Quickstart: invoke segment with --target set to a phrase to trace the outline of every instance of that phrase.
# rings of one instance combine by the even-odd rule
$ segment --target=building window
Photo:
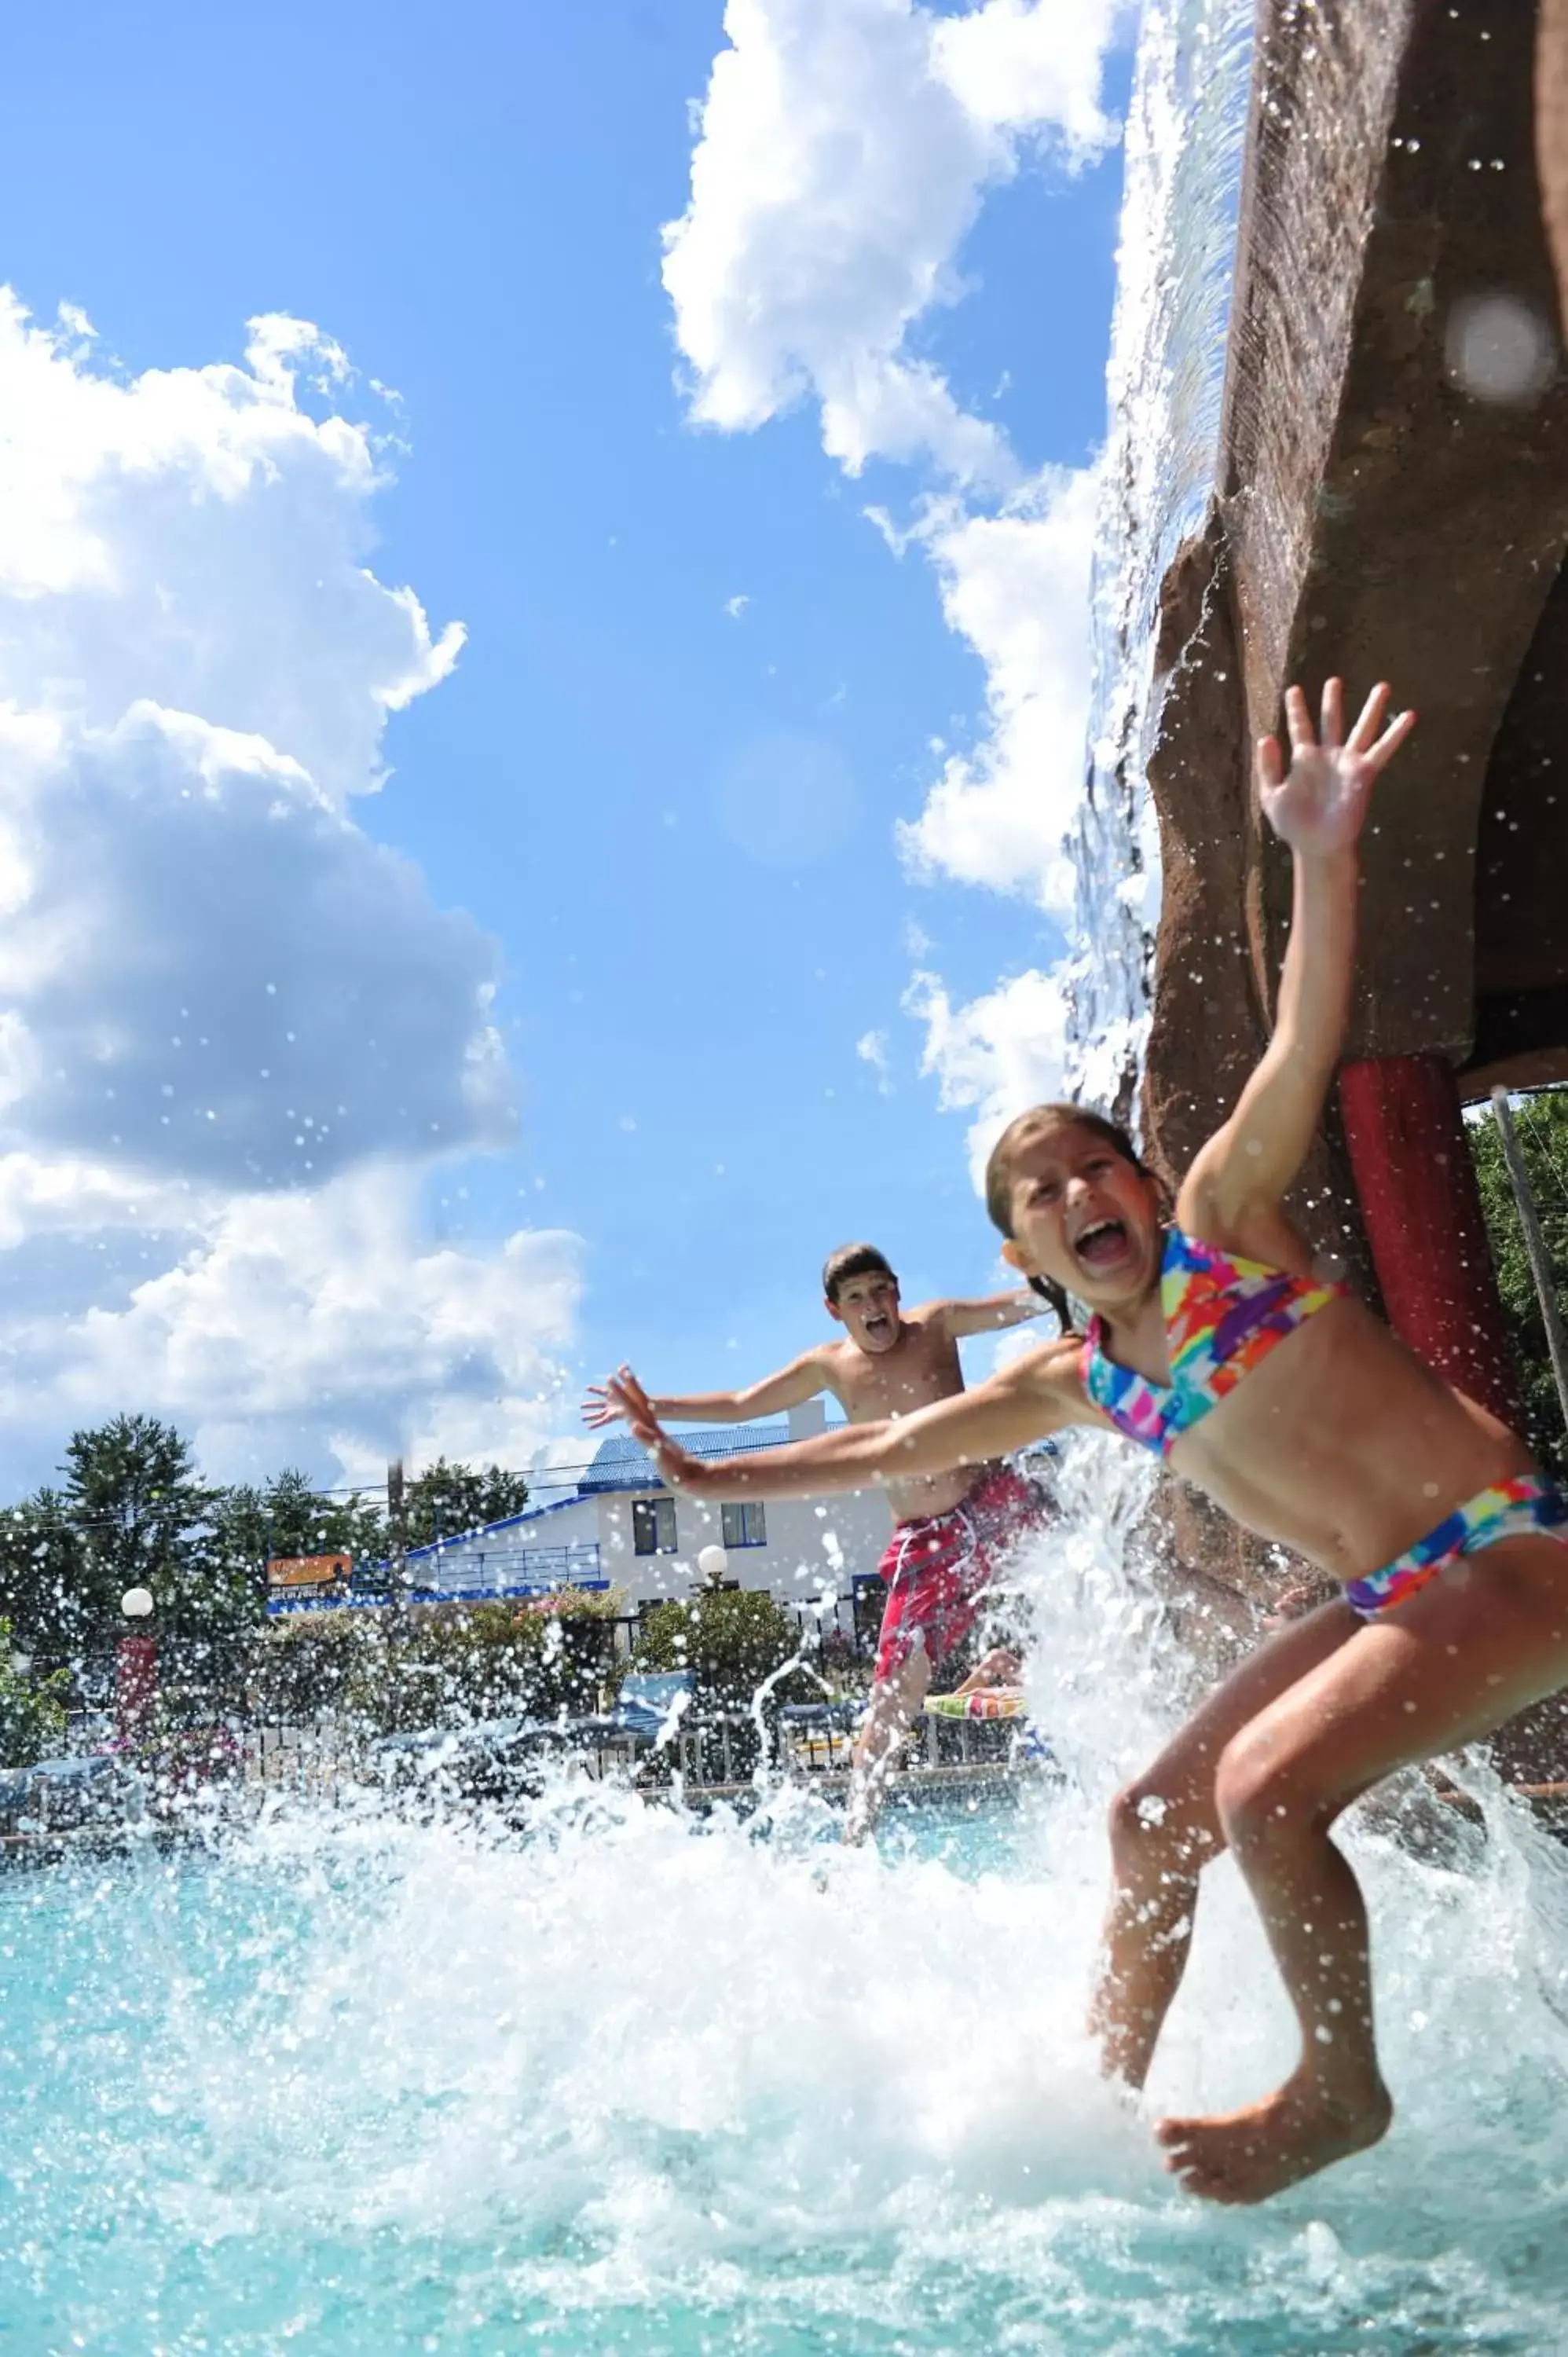
[[[677,1547],[675,1505],[671,1497],[633,1501],[632,1509],[634,1551],[637,1556],[674,1553]]]
[[[765,1507],[762,1501],[724,1504],[721,1509],[722,1540],[725,1548],[764,1545],[767,1542]]]

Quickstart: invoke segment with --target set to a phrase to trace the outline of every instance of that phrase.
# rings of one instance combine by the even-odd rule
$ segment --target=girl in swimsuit
[[[1321,1282],[1282,1204],[1315,1134],[1346,1029],[1354,963],[1359,835],[1371,784],[1414,725],[1409,713],[1384,727],[1388,691],[1378,687],[1347,737],[1338,682],[1328,683],[1317,733],[1299,689],[1287,696],[1291,767],[1272,737],[1258,748],[1262,807],[1294,855],[1294,908],[1273,1039],[1230,1118],[1195,1158],[1165,1226],[1157,1185],[1115,1125],[1070,1105],[1043,1106],[1014,1122],[993,1152],[986,1193],[1009,1260],[1029,1277],[1063,1285],[1093,1312],[1087,1339],[1066,1335],[1015,1361],[981,1387],[897,1421],[847,1428],[724,1468],[725,1481],[779,1493],[816,1491],[993,1458],[1074,1422],[1111,1426],[1159,1452],[1243,1523],[1334,1572],[1343,1595],[1275,1633],[1225,1681],[1112,1808],[1113,1885],[1093,2018],[1109,2070],[1140,2087],[1186,1964],[1201,1869],[1229,1846],[1257,1904],[1300,2026],[1301,2059],[1281,2088],[1240,2113],[1160,2122],[1168,2166],[1189,2191],[1222,2201],[1255,2201],[1379,2139],[1392,2115],[1374,2043],[1367,1919],[1359,1888],[1331,1829],[1348,1803],[1395,1770],[1477,1739],[1568,1678],[1568,1504],[1503,1424],[1442,1381],[1342,1286]],[[628,1417],[676,1481],[682,1465],[625,1378]]]

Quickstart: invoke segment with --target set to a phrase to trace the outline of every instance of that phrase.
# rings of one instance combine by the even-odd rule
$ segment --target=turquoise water
[[[213,1855],[13,1875],[0,1882],[1,2349],[224,2357],[297,2348],[318,2357],[396,2357],[405,2352],[1544,2352],[1568,2348],[1567,1877],[1563,1855],[1494,1800],[1491,1830],[1434,1867],[1369,1826],[1353,1836],[1376,1904],[1380,2008],[1401,2116],[1383,2148],[1255,2213],[1214,2213],[1178,2197],[1155,2166],[1146,2127],[1100,2086],[1078,2031],[1103,1867],[1096,1798],[1077,1785],[1005,1815],[898,1819],[880,1857],[833,1850],[814,1804],[795,1804],[767,1832],[562,1792],[527,1841],[331,1813],[281,1816]],[[1234,2100],[1283,2068],[1289,2041],[1239,1889],[1216,1889],[1157,2084],[1159,2101]]]
[[[1348,1833],[1372,1900],[1380,2027],[1400,2115],[1385,2145],[1256,2212],[1214,2212],[1180,2196],[1158,2167],[1148,2115],[1237,2102],[1276,2083],[1292,2059],[1290,2027],[1257,1926],[1228,1865],[1208,1877],[1194,1957],[1143,2112],[1115,2101],[1080,2030],[1105,1882],[1104,1801],[1173,1720],[1182,1672],[1157,1600],[1122,1567],[1120,1543],[1146,1469],[1090,1441],[1063,1460],[1066,1516],[1019,1574],[1034,1620],[1030,1698],[1064,1771],[1013,1809],[889,1813],[874,1851],[844,1852],[820,1802],[788,1792],[750,1817],[690,1818],[608,1789],[560,1785],[521,1834],[399,1820],[372,1806],[295,1806],[184,1852],[0,1877],[0,2352],[117,2357],[404,2357],[404,2352],[904,2357],[1026,2352],[1058,2357],[1328,2357],[1568,2351],[1568,1857],[1479,1776],[1484,1833],[1416,1793]]]

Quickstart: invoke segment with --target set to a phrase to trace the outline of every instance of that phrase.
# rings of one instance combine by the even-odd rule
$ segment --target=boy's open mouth
[[[892,1333],[892,1325],[889,1314],[883,1310],[866,1314],[864,1322],[865,1330],[868,1335],[886,1336]]]
[[[1116,1218],[1091,1222],[1074,1240],[1073,1248],[1076,1256],[1088,1271],[1099,1273],[1114,1268],[1126,1257],[1130,1248],[1130,1240],[1125,1223]]]

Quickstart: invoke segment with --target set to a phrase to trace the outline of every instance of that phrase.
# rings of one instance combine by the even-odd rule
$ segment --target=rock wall
[[[1518,760],[1477,910],[1477,856],[1494,751],[1568,547],[1568,395],[1555,342],[1557,292],[1535,169],[1534,16],[1519,0],[1466,0],[1462,10],[1416,0],[1344,0],[1313,8],[1271,0],[1259,48],[1224,421],[1220,495],[1206,534],[1185,549],[1166,577],[1160,662],[1171,678],[1151,780],[1167,859],[1146,1097],[1154,1150],[1174,1166],[1228,1110],[1237,1076],[1262,1040],[1288,920],[1288,862],[1259,831],[1245,770],[1251,739],[1276,725],[1283,686],[1294,676],[1315,693],[1333,667],[1356,695],[1383,674],[1422,715],[1422,729],[1383,784],[1368,839],[1360,967],[1350,1053],[1472,1055],[1477,1023],[1478,931],[1501,976],[1520,939],[1513,902],[1530,888],[1531,980],[1568,980],[1568,901],[1545,883],[1568,845],[1568,740],[1563,744],[1563,812],[1521,787]],[[1356,1259],[1354,1190],[1332,1137],[1308,1192]],[[1509,382],[1509,334],[1543,345],[1543,364]]]

